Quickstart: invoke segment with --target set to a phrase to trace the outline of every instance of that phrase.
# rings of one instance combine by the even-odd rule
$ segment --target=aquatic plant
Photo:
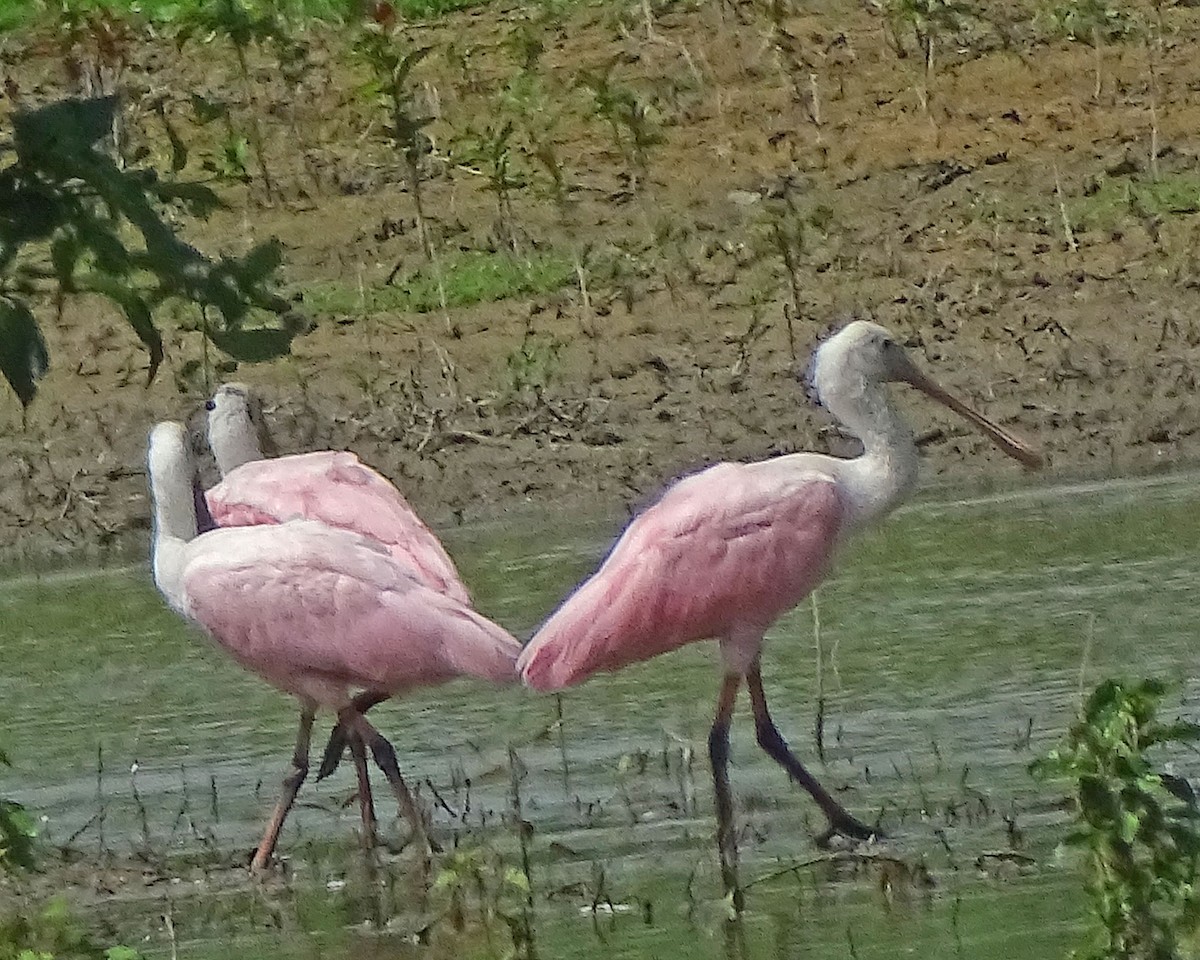
[[[32,869],[34,860],[33,855],[33,842],[36,836],[33,820],[21,804],[11,799],[0,797],[0,872],[8,872],[14,869]],[[6,753],[0,749],[0,766],[11,767],[11,763]]]
[[[1168,686],[1156,680],[1127,683],[1111,679],[1104,682],[1090,695],[1078,720],[1070,727],[1065,745],[1034,761],[1030,771],[1039,778],[1065,777],[1073,780],[1077,822],[1065,842],[1086,852],[1087,886],[1093,913],[1102,930],[1094,945],[1078,955],[1094,960],[1168,960],[1179,956],[1182,937],[1200,927],[1200,875],[1200,811],[1190,787],[1181,779],[1160,772],[1148,753],[1156,747],[1200,742],[1200,725],[1185,721],[1160,722],[1157,715]]]

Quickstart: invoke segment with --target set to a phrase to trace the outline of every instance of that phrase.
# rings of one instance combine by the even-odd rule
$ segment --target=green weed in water
[[[1197,889],[1197,865],[1200,858],[1199,811],[1188,785],[1158,772],[1147,751],[1169,744],[1189,744],[1200,740],[1200,725],[1183,721],[1164,723],[1155,719],[1167,686],[1153,679],[1130,684],[1108,679],[1092,693],[1079,720],[1069,729],[1066,745],[1035,761],[1030,768],[1037,777],[1067,777],[1075,782],[1076,826],[1066,841],[1087,851],[1087,884],[1093,911],[1104,931],[1095,946],[1081,955],[1098,960],[1166,960],[1180,956],[1180,938],[1196,929],[1200,916],[1200,900]]]
[[[32,819],[21,804],[9,799],[0,797],[0,871],[9,871],[15,868],[33,869],[33,850],[32,846],[36,833]],[[11,763],[7,755],[0,749],[0,766],[10,767]]]

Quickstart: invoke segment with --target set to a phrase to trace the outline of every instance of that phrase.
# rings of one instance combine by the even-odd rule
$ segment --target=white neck
[[[886,384],[861,378],[844,390],[832,390],[822,398],[827,408],[848,431],[860,439],[864,446],[863,455],[845,462],[844,473],[847,492],[852,499],[851,524],[857,527],[882,518],[912,491],[917,481],[919,454],[910,428],[892,404]]]
[[[155,426],[151,433],[148,462],[150,486],[154,509],[152,560],[155,583],[171,605],[178,608],[180,601],[182,568],[186,546],[197,534],[197,522],[193,495],[192,472],[181,425],[172,423],[163,423]]]
[[[208,432],[209,444],[222,476],[226,476],[233,470],[247,462],[263,459],[263,453],[253,424],[243,408],[226,409],[219,405],[208,415]]]

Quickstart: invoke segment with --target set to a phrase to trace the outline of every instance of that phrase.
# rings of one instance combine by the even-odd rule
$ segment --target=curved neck
[[[248,416],[238,411],[223,411],[218,408],[209,414],[208,431],[209,443],[222,477],[245,463],[263,459],[263,453],[256,431]]]
[[[155,583],[171,605],[177,607],[180,603],[182,566],[186,544],[197,536],[197,518],[193,495],[193,486],[186,454],[181,445],[171,443],[160,445],[152,443],[149,465],[150,485],[154,508],[152,554],[152,564]]]
[[[856,527],[875,520],[887,514],[913,490],[917,480],[919,456],[911,429],[895,408],[884,384],[863,379],[853,389],[824,398],[826,407],[846,430],[861,440],[865,451],[861,456],[847,462],[847,491],[852,501],[851,521]]]

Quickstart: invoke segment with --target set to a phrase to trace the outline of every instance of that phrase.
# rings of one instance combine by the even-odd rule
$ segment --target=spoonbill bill
[[[708,741],[718,820],[717,841],[725,887],[739,901],[728,767],[729,725],[741,683],[747,684],[760,747],[812,796],[828,821],[828,833],[866,839],[877,832],[841,806],[797,760],[771,718],[759,668],[765,631],[825,578],[838,547],[850,534],[880,520],[911,493],[917,481],[918,453],[912,432],[893,405],[886,383],[906,382],[966,418],[1006,453],[1033,469],[1042,459],[1033,449],[950,394],[919,369],[888,330],[867,321],[853,321],[819,347],[811,367],[813,384],[826,409],[863,443],[863,454],[850,460],[803,452],[754,463],[719,463],[673,484],[658,502],[632,521],[603,564],[544,624],[521,652],[517,666],[526,685],[552,692],[578,683],[599,671],[613,671],[704,639],[718,639],[725,672]]]
[[[154,514],[152,557],[155,584],[173,610],[202,628],[242,666],[300,701],[301,713],[291,772],[251,862],[253,871],[268,865],[284,821],[307,774],[311,730],[318,707],[336,711],[340,725],[367,748],[386,776],[428,862],[430,847],[422,818],[401,775],[394,749],[355,705],[350,690],[371,690],[386,696],[467,676],[503,683],[511,680],[520,645],[510,634],[456,598],[427,586],[377,541],[312,520],[293,520],[271,525],[219,528],[198,535],[195,495],[195,467],[182,424],[163,421],[152,428],[149,439],[148,469]],[[364,806],[364,839],[375,830]]]

